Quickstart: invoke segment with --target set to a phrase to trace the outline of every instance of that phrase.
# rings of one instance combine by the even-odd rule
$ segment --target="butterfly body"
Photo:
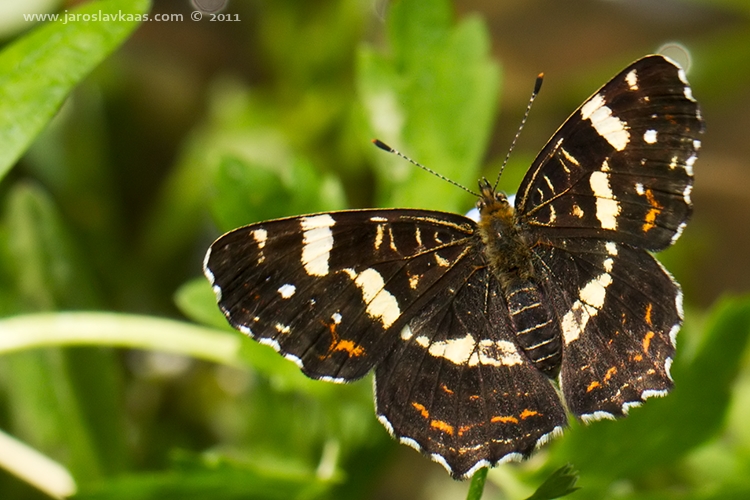
[[[682,319],[682,294],[677,283],[649,252],[665,249],[679,237],[691,212],[692,176],[704,123],[682,69],[664,56],[648,56],[631,64],[594,94],[563,124],[533,162],[519,188],[513,205],[485,181],[480,182],[479,222],[457,214],[415,209],[357,210],[308,215],[248,225],[219,237],[207,253],[203,269],[230,324],[258,341],[273,347],[313,378],[345,383],[375,370],[375,405],[378,418],[393,436],[437,460],[456,478],[466,478],[482,467],[526,457],[567,425],[566,411],[585,421],[622,416],[649,397],[666,395],[673,383],[669,372]]]
[[[477,231],[481,239],[481,250],[494,279],[500,284],[518,345],[522,348],[527,357],[540,370],[552,377],[558,374],[561,360],[560,332],[559,325],[546,305],[534,268],[532,249],[535,243],[530,240],[533,236],[522,228],[505,194],[496,192],[484,178],[480,183],[481,198],[477,203],[480,219],[477,226]]]

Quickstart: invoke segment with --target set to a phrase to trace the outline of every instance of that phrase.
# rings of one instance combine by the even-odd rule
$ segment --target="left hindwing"
[[[621,242],[656,251],[666,248],[678,238],[691,212],[692,169],[700,144],[698,138],[703,129],[703,121],[682,69],[663,56],[648,56],[637,61],[617,75],[590,98],[564,123],[537,157],[519,188],[516,206],[518,220],[546,238],[567,237],[594,237]]]
[[[419,307],[439,289],[439,284],[473,248],[474,222],[459,215],[419,210],[364,210],[328,213],[269,221],[240,228],[221,237],[210,247],[203,267],[217,295],[220,308],[234,327],[292,359],[311,377],[342,381],[352,380],[363,376],[384,357],[398,338],[398,332]]]
[[[560,384],[567,406],[573,414],[585,420],[621,416],[650,396],[664,396],[673,385],[669,372],[675,350],[675,337],[682,320],[682,296],[679,287],[654,257],[644,251],[613,242],[572,239],[555,241],[555,245],[538,245],[534,250],[536,267],[558,316],[563,342],[563,360],[560,378]]]

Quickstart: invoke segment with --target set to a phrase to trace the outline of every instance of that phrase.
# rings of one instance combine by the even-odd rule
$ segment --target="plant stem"
[[[229,332],[192,325],[184,322],[160,318],[127,314],[83,312],[67,312],[63,313],[45,313],[16,316],[0,320],[0,355],[21,350],[44,347],[70,345],[98,345],[160,351],[183,355],[234,366],[243,366],[239,356],[241,339]]]

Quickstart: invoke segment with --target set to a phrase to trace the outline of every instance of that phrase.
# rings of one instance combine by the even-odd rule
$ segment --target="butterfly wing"
[[[665,395],[673,387],[669,371],[675,351],[675,337],[682,320],[682,295],[677,284],[658,262],[648,253],[623,244],[600,241],[562,240],[535,248],[536,263],[557,314],[563,341],[563,360],[560,377],[562,390],[567,406],[574,415],[587,420],[625,415],[630,407],[637,406],[648,397]]]
[[[520,222],[533,230],[540,237],[552,239],[559,237],[592,237],[621,242],[654,251],[662,250],[672,244],[679,236],[691,212],[692,169],[700,146],[699,136],[703,129],[703,121],[682,69],[665,57],[656,55],[639,59],[612,79],[583,104],[554,135],[538,156],[519,187],[516,209]]]
[[[401,341],[376,368],[376,412],[387,429],[402,442],[424,452],[440,463],[456,478],[469,477],[479,468],[528,456],[535,448],[560,431],[566,424],[565,412],[559,397],[548,378],[531,364],[516,343],[500,287],[478,251],[458,264],[462,269],[451,277],[445,277],[439,284],[440,291],[418,313],[401,333]]]
[[[699,151],[703,120],[681,68],[663,56],[649,56],[633,63],[593,95],[564,124],[538,156],[521,185],[516,203],[518,219],[532,245],[535,268],[555,307],[563,339],[561,386],[568,408],[579,417],[590,419],[622,415],[649,396],[666,394],[673,384],[668,371],[674,354],[674,339],[682,320],[680,287],[648,252],[666,248],[678,238],[691,212],[692,167]]]
[[[474,222],[459,215],[417,210],[372,210],[327,213],[258,223],[235,230],[219,238],[206,254],[204,270],[217,295],[219,305],[231,325],[262,343],[267,344],[298,364],[309,377],[346,382],[361,377],[386,355],[398,338],[398,333],[415,311],[437,291],[433,286],[444,274],[450,274],[467,253],[474,230]]]

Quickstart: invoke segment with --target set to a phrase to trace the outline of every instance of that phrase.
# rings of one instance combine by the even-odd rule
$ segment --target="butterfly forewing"
[[[649,397],[665,395],[672,385],[670,373],[675,337],[683,318],[679,286],[650,253],[670,246],[679,236],[691,212],[693,170],[704,122],[681,69],[666,57],[650,55],[632,64],[600,89],[565,122],[535,160],[521,184],[513,212],[504,195],[496,193],[487,181],[480,182],[480,224],[459,215],[419,210],[360,210],[309,215],[249,225],[222,236],[210,247],[204,268],[230,324],[296,362],[308,376],[336,381],[355,380],[375,367],[377,415],[392,435],[441,463],[456,478],[468,477],[481,467],[525,457],[566,425],[565,407],[582,420],[620,417]],[[557,373],[562,400],[554,383]]]
[[[438,291],[432,286],[466,254],[475,223],[461,216],[415,210],[375,210],[338,212],[277,220],[247,226],[225,234],[213,244],[206,259],[205,268],[219,299],[219,305],[232,325],[256,339],[273,347],[299,364],[308,376],[343,381],[361,377],[385,356],[399,336],[388,332],[399,330],[413,314],[413,309]]]
[[[519,220],[538,230],[537,234],[550,238],[584,236],[624,242],[651,250],[663,250],[679,236],[691,211],[692,170],[700,144],[698,138],[703,129],[703,121],[682,70],[663,56],[649,56],[634,63],[612,79],[581,106],[556,133],[538,156],[520,186],[516,204]]]

